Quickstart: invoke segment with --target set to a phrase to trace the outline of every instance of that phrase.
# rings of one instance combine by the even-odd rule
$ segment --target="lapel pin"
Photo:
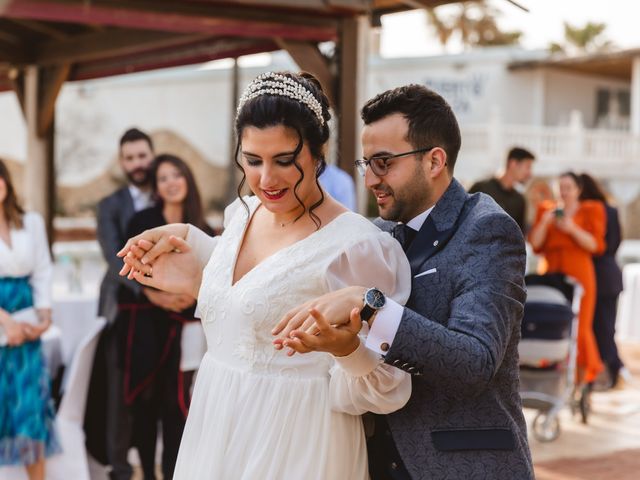
[[[433,246],[436,247],[439,243],[438,239],[437,241],[436,239],[433,243]]]

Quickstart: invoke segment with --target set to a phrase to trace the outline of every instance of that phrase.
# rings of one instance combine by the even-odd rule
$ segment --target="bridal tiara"
[[[315,96],[304,86],[292,79],[281,74],[271,72],[267,72],[260,75],[248,85],[238,103],[237,113],[239,113],[246,102],[261,95],[272,95],[288,97],[297,101],[308,107],[314,114],[317,118],[321,126],[325,125],[322,106]]]

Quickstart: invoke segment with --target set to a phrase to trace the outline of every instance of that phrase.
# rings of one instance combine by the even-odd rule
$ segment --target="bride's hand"
[[[148,268],[146,274],[134,267],[136,260],[130,255],[124,256],[124,262],[131,268],[130,277],[143,285],[167,292],[181,294],[186,294],[192,297],[197,298],[202,278],[202,266],[189,245],[182,239],[172,236],[167,239],[167,245],[171,247],[169,253],[165,253],[159,256],[150,264],[144,266]]]
[[[350,312],[349,321],[347,324],[339,326],[330,325],[323,315],[317,310],[313,308],[309,310],[309,315],[313,317],[318,330],[318,334],[312,335],[302,330],[295,330],[291,333],[290,338],[286,338],[283,342],[283,346],[291,349],[286,353],[291,357],[295,352],[302,353],[307,353],[311,351],[320,351],[327,352],[337,357],[347,356],[355,351],[360,344],[358,334],[362,326],[359,309],[355,308]]]
[[[144,268],[149,264],[152,263],[156,258],[164,253],[172,252],[175,248],[170,244],[169,240],[172,236],[181,239],[186,239],[188,228],[188,224],[168,224],[148,230],[134,237],[130,238],[122,249],[116,255],[122,258],[129,256],[130,260],[135,260],[135,262],[126,264],[120,272],[121,276],[128,275],[132,269],[141,271],[148,274],[148,268]],[[144,248],[137,251],[136,247]]]

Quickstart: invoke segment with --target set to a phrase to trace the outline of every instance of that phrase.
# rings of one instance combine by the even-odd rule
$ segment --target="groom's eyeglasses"
[[[355,160],[355,164],[359,173],[363,176],[365,176],[367,166],[369,166],[374,174],[379,177],[386,175],[388,172],[388,163],[391,159],[427,152],[432,150],[437,147],[433,146],[393,155],[384,155],[374,156],[369,159],[364,158],[359,160]]]

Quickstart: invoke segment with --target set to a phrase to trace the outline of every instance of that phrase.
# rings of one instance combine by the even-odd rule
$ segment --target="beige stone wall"
[[[203,155],[194,148],[184,139],[173,132],[167,131],[151,132],[157,154],[168,153],[175,155],[183,159],[193,171],[202,199],[206,212],[219,211],[223,210],[227,176],[226,169],[212,165],[204,159]],[[76,187],[69,187],[59,186],[57,190],[57,214],[64,216],[85,216],[94,215],[96,206],[100,200],[125,184],[125,180],[118,163],[117,155],[114,154],[113,161],[108,171],[84,185]]]

